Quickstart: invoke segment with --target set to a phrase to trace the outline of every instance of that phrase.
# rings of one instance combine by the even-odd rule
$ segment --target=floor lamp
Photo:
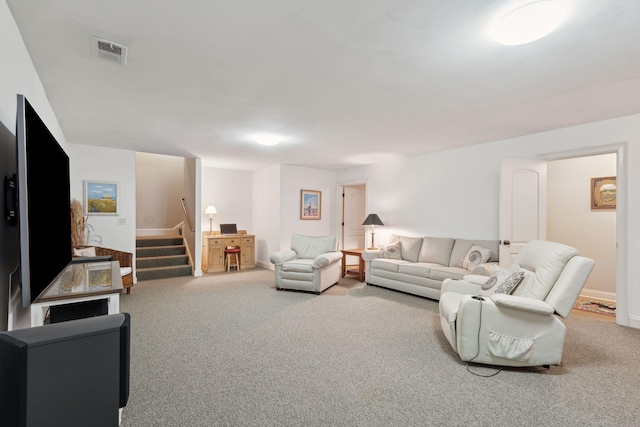
[[[372,244],[370,248],[369,249],[373,250],[378,249],[375,247],[374,238],[374,226],[377,225],[384,225],[382,221],[380,219],[377,214],[369,214],[365,220],[362,225],[371,225]]]
[[[206,208],[205,213],[209,215],[210,229],[210,236],[212,233],[212,227],[213,215],[216,214],[217,214],[217,212],[216,208],[212,205],[211,205]]]

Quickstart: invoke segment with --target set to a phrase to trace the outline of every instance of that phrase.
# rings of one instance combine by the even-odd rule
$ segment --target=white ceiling
[[[150,0],[7,0],[48,96],[68,142],[203,159],[204,166],[254,171],[277,163],[326,168],[347,168],[396,158],[481,143],[605,119],[640,113],[640,0],[564,0],[569,16],[554,33],[536,42],[519,46],[501,46],[488,37],[487,28],[507,7],[524,3],[518,0]],[[129,47],[127,67],[92,56],[91,35]],[[279,146],[261,147],[249,140],[253,133],[278,133],[286,138]]]

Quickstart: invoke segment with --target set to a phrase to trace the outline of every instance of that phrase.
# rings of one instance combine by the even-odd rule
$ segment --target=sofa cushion
[[[456,239],[453,247],[448,265],[451,266],[459,266],[461,261],[468,252],[472,245],[477,245],[491,250],[492,252],[491,256],[487,262],[497,262],[499,259],[499,249],[498,240],[478,240]]]
[[[417,262],[421,244],[423,239],[416,237],[400,236],[392,234],[389,239],[389,245],[396,243],[400,243],[401,253],[402,259],[413,262]]]
[[[282,271],[305,272],[309,272],[309,273],[313,272],[313,267],[314,259],[299,259],[301,258],[290,261],[288,261],[282,264]]]
[[[430,278],[430,269],[434,267],[440,267],[441,265],[434,263],[406,263],[398,266],[398,273],[421,277]]]
[[[388,271],[393,272],[397,272],[400,264],[407,264],[408,262],[404,260],[379,259],[376,259],[371,261],[371,269],[375,269]]]
[[[430,270],[430,278],[434,280],[439,280],[441,281],[448,278],[460,280],[463,279],[464,276],[469,274],[469,271],[460,267],[455,267],[439,266],[437,267],[432,267]]]
[[[297,253],[299,258],[312,259],[319,255],[328,252],[336,251],[337,240],[337,236],[309,236],[294,234],[292,236],[291,248]]]
[[[401,248],[399,243],[394,243],[389,245],[382,251],[383,258],[390,259],[402,259]]]
[[[468,270],[471,271],[477,266],[481,264],[486,263],[491,256],[491,250],[474,244],[469,250],[462,260],[459,266]]]
[[[418,262],[435,263],[445,266],[449,265],[449,261],[454,243],[456,239],[450,238],[423,237],[421,246],[418,258]]]

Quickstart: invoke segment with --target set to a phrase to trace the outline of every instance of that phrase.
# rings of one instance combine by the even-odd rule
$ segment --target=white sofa
[[[462,279],[465,275],[472,274],[490,275],[492,268],[499,260],[499,245],[498,240],[477,240],[431,237],[416,237],[391,235],[388,243],[384,249],[363,251],[362,257],[365,262],[365,279],[367,284],[379,286],[438,300],[443,281],[448,278],[457,279]],[[467,261],[464,266],[462,264],[474,244],[483,249],[481,255],[485,258],[489,254],[487,259],[477,259],[472,262]]]
[[[440,320],[445,337],[462,361],[503,366],[540,366],[560,364],[565,340],[566,327],[559,317],[565,318],[569,315],[578,296],[594,265],[594,260],[579,255],[576,249],[559,243],[535,240],[524,244],[514,263],[501,280],[468,274],[463,280],[445,280],[439,302]]]
[[[278,290],[286,289],[311,292],[319,294],[329,287],[337,283],[341,276],[342,262],[342,253],[337,250],[337,236],[309,236],[293,234],[291,244],[291,249],[272,253],[269,259],[275,267],[275,283]]]

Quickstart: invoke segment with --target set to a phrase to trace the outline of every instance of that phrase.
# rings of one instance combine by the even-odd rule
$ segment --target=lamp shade
[[[382,221],[380,219],[377,214],[369,214],[366,218],[362,225],[384,225]]]
[[[206,214],[212,215],[213,214],[217,214],[217,211],[215,207],[211,205],[207,207],[205,213]]]

